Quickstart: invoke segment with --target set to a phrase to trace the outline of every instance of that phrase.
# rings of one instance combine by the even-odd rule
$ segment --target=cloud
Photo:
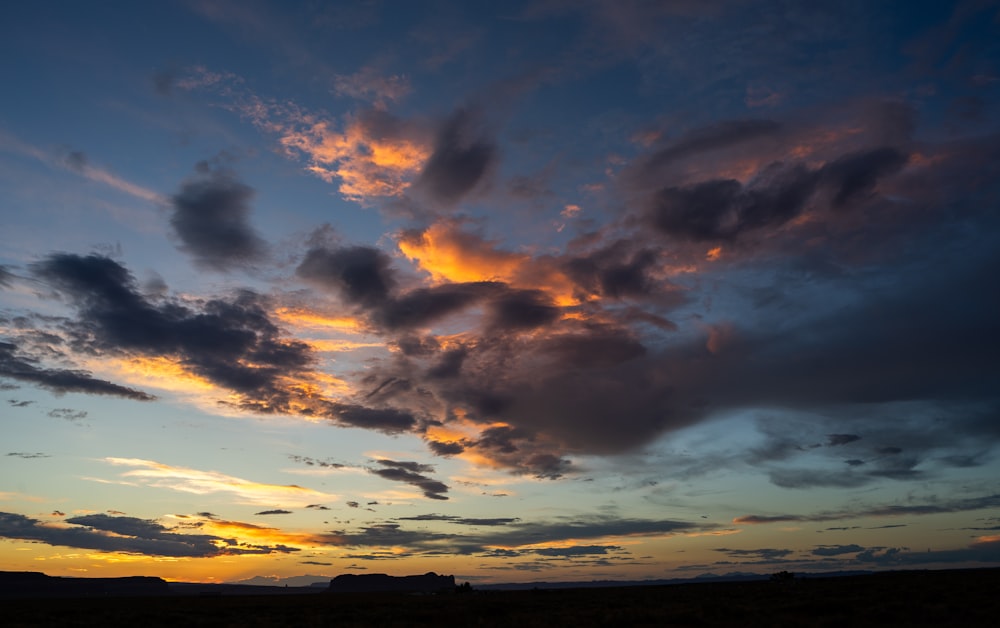
[[[778,136],[782,131],[782,125],[776,121],[763,119],[745,119],[724,121],[690,131],[675,140],[658,143],[652,152],[642,158],[639,166],[643,172],[643,176],[650,177],[660,176],[662,170],[680,160],[705,153],[723,150],[749,142]]]
[[[345,465],[340,463],[332,462],[328,460],[319,460],[311,457],[289,454],[288,458],[296,462],[300,462],[309,466],[318,466],[324,468],[330,468],[337,469],[345,467]]]
[[[494,321],[499,324],[510,323],[523,327],[525,320],[516,320],[519,316],[534,316],[538,324],[556,319],[557,311],[545,304],[540,293],[519,293],[507,290],[505,285],[495,282],[446,283],[441,285],[400,292],[396,290],[398,282],[389,257],[377,248],[356,246],[339,248],[311,248],[296,271],[299,276],[336,294],[347,304],[358,308],[369,315],[369,322],[375,326],[390,330],[414,328],[431,324],[491,297],[496,297],[493,301]]]
[[[140,293],[130,272],[113,260],[97,255],[54,254],[32,266],[33,273],[67,298],[78,309],[79,319],[69,327],[75,343],[93,354],[117,357],[145,356],[170,359],[184,371],[237,394],[236,400],[227,402],[249,412],[282,413],[322,417],[350,425],[394,432],[411,428],[417,421],[411,414],[399,410],[370,408],[336,402],[314,392],[323,388],[314,381],[312,350],[307,343],[283,338],[280,329],[270,318],[267,299],[253,292],[243,291],[230,298],[197,302],[162,299],[152,302]],[[48,381],[68,372],[27,370],[24,363],[7,358],[8,370],[22,378]],[[103,382],[103,390],[115,390],[118,395],[146,399],[148,395]],[[101,393],[101,386],[91,380],[90,387]]]
[[[714,551],[725,553],[729,556],[735,558],[754,558],[761,562],[783,562],[783,559],[794,552],[789,549],[760,548],[754,549],[745,549],[715,548]]]
[[[52,391],[57,394],[72,392],[113,396],[140,401],[150,401],[157,398],[152,395],[138,390],[95,378],[88,372],[83,370],[49,369],[37,365],[38,359],[17,353],[18,347],[12,343],[0,342],[0,377],[31,383]]]
[[[9,267],[0,264],[0,288],[10,288],[13,284],[14,280],[16,277],[9,269]]]
[[[452,518],[441,515],[424,515],[408,518],[401,518],[397,521],[439,521],[461,525],[464,531],[451,533],[424,529],[410,530],[395,522],[376,523],[353,531],[337,531],[333,533],[337,543],[352,547],[396,547],[395,555],[382,555],[378,558],[398,558],[415,554],[437,555],[443,551],[454,554],[487,556],[502,552],[511,552],[503,555],[531,554],[568,557],[575,555],[598,555],[620,550],[620,541],[627,538],[650,537],[659,538],[713,529],[717,526],[670,520],[638,519],[601,515],[558,518],[550,521],[532,521]],[[569,539],[599,541],[593,544],[567,543]]]
[[[853,434],[827,434],[828,439],[827,446],[841,446],[861,439],[860,436]]]
[[[275,515],[292,514],[292,511],[280,509],[273,509],[272,510],[268,510],[260,511],[253,514],[257,515]]]
[[[408,79],[405,75],[383,75],[373,66],[366,66],[357,72],[347,75],[336,75],[334,82],[334,92],[339,95],[372,102],[378,108],[384,110],[389,103],[401,100],[411,92],[412,88]]]
[[[520,518],[472,518],[462,517],[455,515],[426,514],[407,517],[399,517],[398,520],[405,521],[439,521],[451,523],[459,525],[476,526],[501,526],[519,522]]]
[[[790,514],[768,515],[746,515],[735,518],[732,523],[749,525],[796,522],[821,522],[873,517],[943,514],[972,511],[997,507],[1000,503],[1000,494],[969,498],[964,498],[941,501],[932,500],[925,503],[905,504],[891,504],[838,511],[820,512],[806,515]]]
[[[290,154],[304,156],[308,163],[308,170],[328,182],[340,181],[338,188],[343,198],[364,203],[371,199],[401,196],[409,187],[429,156],[429,142],[422,124],[418,121],[401,120],[380,109],[368,109],[346,116],[341,124],[297,111],[284,111],[279,108],[268,112],[270,118],[259,121],[259,126],[279,131],[280,141]]]
[[[425,192],[432,201],[447,206],[453,205],[470,192],[488,176],[497,159],[497,149],[494,143],[486,138],[479,119],[479,113],[471,109],[464,108],[457,110],[444,122],[435,139],[433,151],[427,160],[416,182],[417,189]]]
[[[51,167],[67,170],[92,181],[96,182],[138,199],[161,206],[165,201],[164,197],[154,191],[140,185],[124,179],[108,170],[94,165],[83,151],[55,152],[40,149],[24,142],[0,129],[0,150],[17,154],[35,159]]]
[[[733,240],[749,231],[780,226],[794,218],[803,211],[819,180],[817,174],[800,167],[787,168],[781,164],[775,164],[756,180],[746,186],[733,179],[704,181],[690,186],[664,188],[655,195],[650,205],[649,216],[652,225],[668,235],[687,240],[712,242]]]
[[[207,471],[169,465],[150,460],[123,458],[105,458],[104,461],[112,465],[132,468],[120,474],[123,479],[148,486],[201,495],[221,493],[231,495],[240,503],[263,505],[274,504],[303,507],[318,501],[335,501],[336,496],[296,485],[276,485],[256,482],[215,471]]]
[[[396,461],[385,459],[378,459],[373,461],[383,468],[369,468],[370,473],[386,479],[409,484],[420,489],[426,498],[438,500],[448,500],[447,493],[449,489],[448,485],[422,474],[435,471],[433,466],[409,461]]]
[[[229,539],[209,535],[176,533],[153,520],[145,520],[132,517],[115,517],[103,514],[86,515],[65,519],[67,526],[43,523],[39,520],[15,513],[0,513],[0,538],[34,541],[54,546],[63,546],[107,552],[172,557],[208,557],[224,555],[285,553],[298,550],[281,546],[248,546]]]
[[[207,163],[202,162],[195,177],[186,181],[171,199],[172,213],[170,223],[182,244],[180,248],[191,255],[198,267],[223,272],[234,268],[251,266],[265,257],[267,246],[249,224],[250,204],[255,191],[240,181],[233,172],[218,168],[212,169]]]
[[[845,554],[862,552],[865,548],[855,544],[850,544],[848,545],[816,546],[810,553],[817,556],[837,556]]]
[[[296,270],[296,274],[302,278],[337,292],[348,303],[373,308],[381,305],[386,302],[396,283],[391,267],[391,258],[380,250],[373,247],[356,246],[336,249],[317,247],[310,249]]]
[[[77,421],[82,420],[88,417],[88,411],[79,411],[68,408],[57,408],[52,410],[48,414],[49,417],[63,419],[69,421]]]
[[[38,452],[34,453],[20,452],[10,452],[5,455],[7,456],[18,457],[24,459],[28,459],[47,458],[51,455]]]

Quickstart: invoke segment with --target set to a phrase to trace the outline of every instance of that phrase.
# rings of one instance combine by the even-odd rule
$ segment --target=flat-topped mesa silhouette
[[[432,571],[422,575],[413,575],[397,577],[384,574],[341,574],[330,581],[329,592],[336,593],[400,592],[405,593],[428,593],[451,592],[455,590],[455,580],[453,575],[438,575]]]
[[[49,576],[39,572],[0,572],[0,598],[43,597],[59,597],[152,596],[167,595],[171,593],[168,583],[160,578],[139,576],[112,578],[85,578]]]

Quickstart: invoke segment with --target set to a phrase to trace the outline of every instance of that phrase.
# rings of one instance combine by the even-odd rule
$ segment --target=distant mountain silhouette
[[[171,594],[168,583],[161,578],[140,576],[113,578],[86,578],[56,577],[37,572],[0,572],[0,598],[53,597],[155,596]]]
[[[453,575],[438,575],[432,571],[426,574],[397,577],[384,574],[343,574],[336,577],[330,582],[329,591],[333,593],[397,592],[412,593],[434,593],[454,590],[456,585]]]

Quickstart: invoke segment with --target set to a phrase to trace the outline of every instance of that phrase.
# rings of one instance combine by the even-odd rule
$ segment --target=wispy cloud
[[[295,485],[280,485],[261,483],[217,472],[168,465],[154,461],[140,459],[108,457],[102,460],[110,465],[132,468],[120,476],[136,484],[202,495],[221,493],[230,495],[236,503],[260,505],[275,505],[303,507],[316,502],[336,500],[338,496]]]
[[[165,204],[166,198],[157,192],[127,180],[104,168],[94,165],[86,154],[80,151],[73,151],[61,153],[49,152],[27,143],[0,129],[0,151],[8,152],[35,159],[44,163],[50,167],[69,171],[138,199],[159,205]]]

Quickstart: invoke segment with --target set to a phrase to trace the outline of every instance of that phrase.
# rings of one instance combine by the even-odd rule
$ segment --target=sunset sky
[[[70,576],[157,575],[171,580],[289,582],[303,575],[445,573],[470,583],[692,577],[699,574],[1000,566],[1000,2],[804,2],[588,0],[311,2],[180,0],[169,2],[8,2],[0,26],[0,523],[0,568]]]

